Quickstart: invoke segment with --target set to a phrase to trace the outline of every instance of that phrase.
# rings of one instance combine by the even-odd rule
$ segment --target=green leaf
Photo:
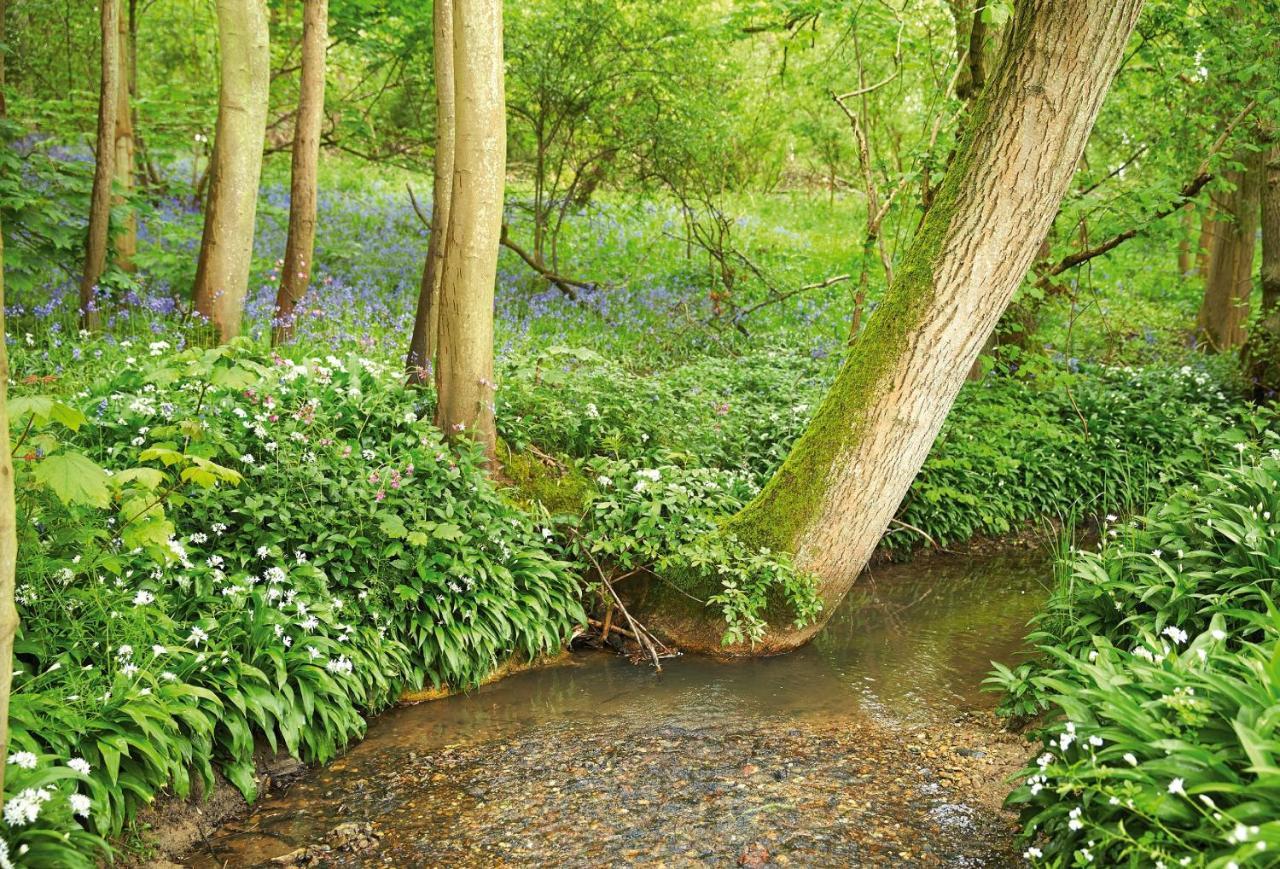
[[[73,452],[63,452],[46,457],[35,467],[34,476],[38,482],[51,490],[65,505],[83,505],[104,508],[110,504],[107,474],[100,466],[81,454]]]

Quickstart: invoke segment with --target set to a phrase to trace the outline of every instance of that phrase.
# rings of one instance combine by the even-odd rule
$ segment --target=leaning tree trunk
[[[132,39],[133,27],[130,17],[121,12],[118,16],[119,69],[114,142],[114,171],[116,188],[120,195],[115,200],[116,204],[126,206],[125,218],[114,239],[115,261],[117,266],[132,273],[135,269],[133,260],[137,250],[137,217],[130,204],[134,184],[135,148],[131,90],[133,86],[133,52]]]
[[[273,345],[292,338],[296,318],[295,309],[307,290],[312,269],[317,209],[317,178],[321,130],[324,112],[328,0],[304,0],[302,53],[299,100],[291,162],[291,195],[288,234],[274,316]]]
[[[79,293],[79,308],[82,327],[91,330],[99,329],[101,321],[96,294],[106,263],[115,155],[115,131],[119,93],[120,63],[118,30],[119,0],[102,0],[100,7],[101,45],[101,74],[94,177],[90,202],[90,213],[85,249],[85,259]]]
[[[1139,13],[1142,0],[1025,0],[1018,2],[1002,56],[975,107],[964,142],[882,302],[851,349],[825,400],[781,467],[758,496],[723,528],[750,545],[794,554],[797,566],[815,577],[826,617],[849,591],[877,545],[925,459],[970,368],[1032,262],[1070,180]],[[639,605],[654,627],[685,648],[726,653],[770,653],[790,649],[810,639],[821,623],[795,629],[782,608],[770,608],[770,634],[754,648],[719,646],[722,629],[711,609],[689,605],[687,597],[656,582]],[[713,575],[685,583],[685,590],[703,597],[718,588]]]
[[[451,4],[445,0],[439,0],[433,8],[435,98],[436,102],[436,138],[433,165],[433,188],[432,211],[427,254],[422,275],[413,332],[406,360],[406,368],[409,384],[426,384],[431,371],[439,371],[435,365],[439,328],[439,297],[449,220],[454,166],[455,126],[453,56],[453,24]]]
[[[3,802],[4,782],[9,734],[8,717],[13,666],[13,647],[19,620],[15,604],[15,582],[17,541],[16,534],[16,510],[14,490],[14,472],[11,455],[7,401],[7,387],[9,371],[4,319],[3,234],[0,230],[0,803]]]
[[[1274,144],[1266,155],[1261,196],[1261,210],[1262,260],[1260,272],[1262,297],[1260,316],[1254,332],[1249,336],[1247,346],[1247,369],[1257,401],[1274,402],[1280,395],[1280,144]],[[1280,134],[1274,139],[1280,142]]]
[[[228,341],[239,332],[252,258],[255,217],[265,135],[270,71],[268,22],[265,0],[217,0],[220,59],[219,104],[204,225],[194,289],[195,310],[213,323],[220,341]]]
[[[1245,343],[1249,301],[1253,285],[1253,269],[1263,172],[1261,153],[1251,153],[1243,158],[1244,170],[1223,173],[1235,189],[1223,198],[1218,220],[1211,230],[1204,294],[1196,325],[1197,344],[1210,352],[1228,352],[1241,347]]]
[[[438,395],[436,425],[450,437],[467,436],[481,444],[492,465],[496,460],[493,367],[493,302],[502,217],[506,148],[502,37],[502,0],[453,0],[453,66],[455,77],[455,134],[454,169],[448,231],[439,295]]]

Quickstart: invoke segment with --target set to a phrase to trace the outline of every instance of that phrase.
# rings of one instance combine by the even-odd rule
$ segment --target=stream
[[[770,659],[721,662],[691,656],[665,661],[661,674],[608,653],[580,652],[556,666],[525,672],[465,695],[392,710],[371,721],[367,738],[338,760],[256,805],[251,814],[222,828],[186,860],[196,867],[275,865],[364,866],[847,865],[1016,866],[1012,818],[999,809],[1007,778],[1029,751],[1023,739],[999,732],[991,712],[997,698],[980,687],[993,659],[1008,663],[1024,653],[1025,626],[1048,592],[1050,569],[1040,555],[1014,554],[977,558],[940,556],[870,569],[813,643],[795,653]]]

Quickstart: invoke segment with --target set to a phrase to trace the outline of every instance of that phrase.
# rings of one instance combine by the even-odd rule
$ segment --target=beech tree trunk
[[[502,222],[506,145],[502,36],[502,0],[456,0],[452,3],[455,122],[454,170],[444,261],[439,290],[438,399],[436,423],[449,437],[470,437],[482,446],[491,464],[496,462],[493,367],[493,309],[496,268]]]
[[[94,177],[91,195],[89,220],[85,249],[85,259],[79,293],[79,306],[82,328],[96,331],[102,323],[95,294],[106,264],[115,156],[115,132],[120,83],[119,26],[119,0],[100,0],[101,51],[101,74]]]
[[[288,234],[276,304],[272,337],[273,345],[287,340],[292,336],[295,323],[295,309],[307,290],[312,269],[317,211],[317,179],[321,129],[324,115],[328,0],[304,0],[302,50],[299,99],[291,161],[291,195]]]
[[[965,138],[884,299],[859,336],[816,415],[783,464],[759,495],[722,529],[752,546],[793,553],[797,566],[815,577],[827,618],[865,566],[924,461],[967,374],[1045,238],[1117,68],[1142,0],[1023,0],[1017,4],[1003,54],[974,109]],[[656,582],[636,604],[647,623],[684,648],[726,654],[766,654],[792,649],[814,636],[822,622],[795,629],[783,608],[770,608],[770,632],[758,646],[721,647],[722,626],[713,611]],[[683,590],[703,599],[718,587],[713,575],[685,581]]]
[[[1248,337],[1246,367],[1252,382],[1255,400],[1273,402],[1280,396],[1280,136],[1276,136],[1265,158],[1260,212],[1262,241],[1261,286],[1261,311],[1255,332]]]
[[[16,511],[7,404],[7,387],[9,372],[4,316],[5,302],[3,265],[4,261],[3,231],[0,227],[0,804],[3,799],[9,733],[8,720],[13,664],[13,647],[19,620],[15,604],[16,558],[17,545],[16,530]],[[2,85],[0,85],[0,119],[5,116]]]
[[[1244,169],[1228,171],[1223,175],[1235,188],[1222,198],[1217,221],[1211,231],[1204,294],[1196,325],[1197,344],[1209,352],[1228,352],[1239,348],[1245,343],[1249,301],[1253,286],[1253,266],[1259,215],[1263,168],[1263,154],[1255,152],[1243,156]]]
[[[133,66],[132,23],[122,10],[118,16],[119,70],[115,123],[114,172],[117,195],[115,203],[129,205],[134,184],[135,150],[133,115],[131,105],[131,93],[134,83],[132,72]],[[133,261],[137,248],[137,220],[135,212],[129,207],[114,239],[115,263],[123,270],[133,272],[135,268]]]
[[[220,64],[219,109],[216,124],[204,225],[193,295],[196,311],[212,323],[220,341],[227,342],[239,333],[252,258],[255,219],[266,126],[270,70],[268,22],[265,0],[217,0]]]
[[[451,3],[446,0],[437,0],[433,13],[435,97],[436,103],[436,138],[433,162],[433,186],[432,211],[427,254],[422,275],[413,332],[406,360],[406,368],[409,384],[425,384],[433,371],[439,386],[436,360],[439,332],[439,296],[448,231],[453,181],[455,142],[455,125],[453,57],[453,23]]]

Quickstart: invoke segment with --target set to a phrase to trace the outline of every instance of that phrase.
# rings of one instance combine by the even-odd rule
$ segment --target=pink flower
[[[386,494],[384,490],[380,489],[375,493],[375,501],[380,502],[384,500]]]
[[[350,457],[352,449],[349,445],[345,445],[343,449],[341,455],[342,458]]]
[[[379,472],[375,470],[369,474],[368,479],[370,483],[375,484],[380,481],[380,477]]]

